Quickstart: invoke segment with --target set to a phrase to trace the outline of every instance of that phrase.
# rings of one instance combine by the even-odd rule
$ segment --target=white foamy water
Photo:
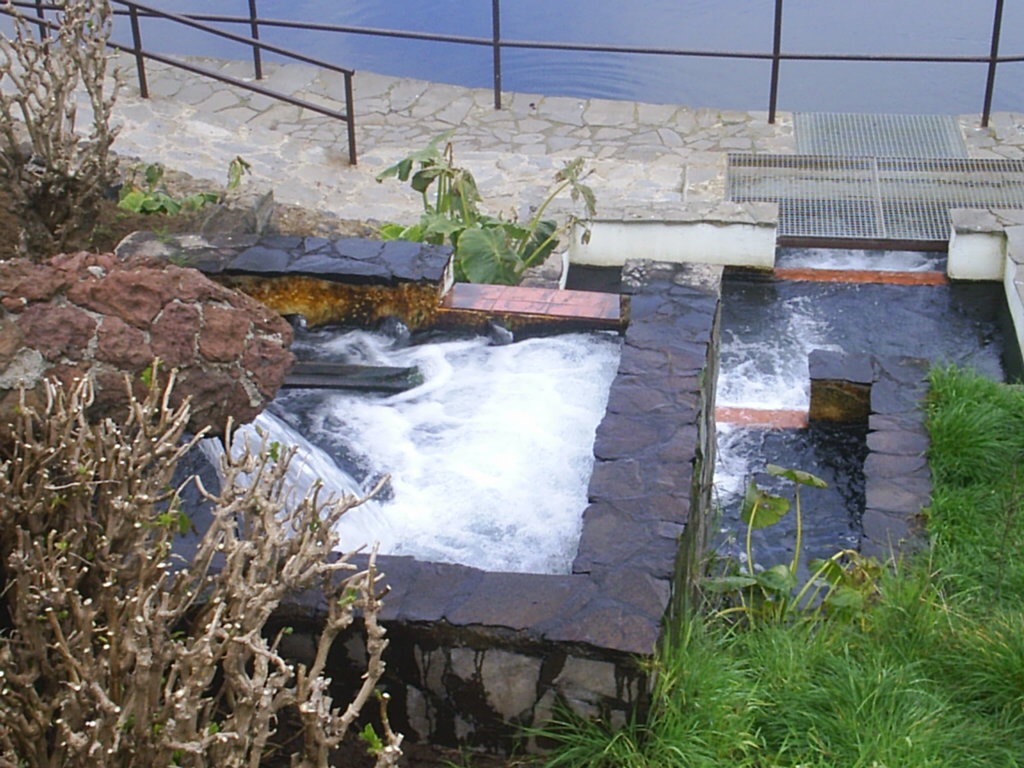
[[[762,326],[753,321],[743,329],[724,329],[721,336],[719,377],[716,398],[717,405],[775,410],[787,409],[806,410],[809,406],[810,389],[808,365],[809,355],[812,349],[841,350],[828,342],[828,322],[816,312],[813,301],[806,297],[797,297],[784,301],[780,318],[775,322],[765,322]]]
[[[914,271],[944,271],[946,263],[945,254],[935,252],[862,250],[829,248],[785,248],[778,251],[776,262],[776,267],[789,268],[807,268],[837,270]]]
[[[273,407],[314,442],[342,454],[366,476],[361,485],[370,486],[383,473],[391,474],[384,500],[369,502],[345,514],[340,531],[344,550],[379,541],[381,553],[415,556],[419,559],[460,563],[493,570],[545,573],[568,573],[577,546],[593,457],[594,431],[602,418],[619,357],[618,337],[577,334],[530,340],[504,346],[490,346],[487,339],[451,341],[395,349],[390,338],[363,332],[351,332],[318,342],[328,356],[374,365],[417,366],[426,378],[423,386],[388,397],[308,390],[284,392]],[[333,459],[275,416],[263,414],[257,425],[283,444],[301,443],[296,484],[319,478],[330,492],[343,493],[360,484],[337,469]]]

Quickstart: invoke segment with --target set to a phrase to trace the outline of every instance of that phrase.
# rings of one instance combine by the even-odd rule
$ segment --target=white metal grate
[[[779,236],[790,237],[923,241],[947,241],[950,233],[949,209],[962,207],[979,208],[1024,208],[1024,161],[1007,160],[859,157],[837,157],[732,153],[728,157],[727,192],[731,200],[777,202],[780,207]]]
[[[855,157],[948,158],[967,158],[967,151],[956,118],[950,115],[918,115],[794,112],[794,135],[797,154]]]

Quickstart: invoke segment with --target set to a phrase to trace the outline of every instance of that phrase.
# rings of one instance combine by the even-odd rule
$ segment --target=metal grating
[[[727,193],[730,200],[776,202],[780,205],[779,237],[923,241],[947,241],[950,234],[949,208],[1024,208],[1024,161],[1015,160],[843,157],[730,153],[728,157]]]
[[[853,157],[944,158],[967,158],[967,151],[956,118],[950,115],[918,115],[831,113],[799,113],[794,113],[794,134],[797,154]]]

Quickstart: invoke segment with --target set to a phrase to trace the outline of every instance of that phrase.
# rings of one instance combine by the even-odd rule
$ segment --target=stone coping
[[[361,238],[328,238],[288,235],[179,235],[167,237],[149,232],[137,232],[127,237],[117,248],[118,256],[137,255],[161,258],[183,266],[195,267],[208,274],[303,275],[355,284],[391,285],[402,282],[424,282],[444,285],[453,249],[447,246],[399,240],[386,241]]]
[[[720,225],[740,224],[770,227],[778,227],[779,205],[773,202],[739,202],[728,200],[713,200],[670,205],[660,204],[641,206],[626,206],[618,216],[597,216],[595,221],[633,221],[660,222],[672,224],[697,223],[706,223]]]
[[[598,427],[594,450],[596,459],[578,552],[570,574],[554,575],[490,572],[461,565],[420,561],[405,556],[379,556],[378,565],[393,589],[385,603],[381,618],[392,622],[443,625],[464,630],[465,639],[474,636],[539,649],[556,644],[570,644],[594,656],[653,654],[673,592],[680,538],[695,508],[694,465],[710,414],[701,392],[715,347],[721,268],[631,262],[631,322],[626,331],[619,371],[612,384],[606,414]]]
[[[844,382],[869,388],[868,453],[864,463],[865,497],[860,550],[863,554],[885,557],[921,547],[924,536],[920,513],[930,503],[931,477],[927,459],[929,437],[925,423],[926,415],[923,404],[928,391],[928,361],[920,358],[898,357],[878,357],[813,350],[808,361],[812,386],[812,412],[815,388],[825,382]]]
[[[1001,233],[1006,227],[1024,225],[1024,209],[1004,208],[955,208],[950,210],[951,227],[955,233]]]

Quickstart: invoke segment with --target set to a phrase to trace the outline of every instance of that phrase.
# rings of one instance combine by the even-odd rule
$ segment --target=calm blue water
[[[502,9],[502,38],[766,52],[771,50],[774,0],[505,0]],[[638,55],[506,50],[503,55],[504,90],[586,97],[602,97],[742,109],[767,109],[770,66],[768,62]],[[785,0],[783,51],[795,52],[988,55],[995,0]],[[981,111],[986,73],[985,64],[783,62],[778,106],[784,110],[920,113],[968,113]],[[265,28],[263,38],[351,68],[480,87],[491,87],[490,50],[483,47]],[[260,16],[488,37],[491,33],[491,0],[258,0]],[[170,52],[248,58],[246,48],[199,32],[193,33],[148,20],[143,27],[144,44]],[[995,111],[1024,110],[1024,63],[1002,64],[996,81]],[[247,15],[247,0],[149,0],[154,5],[172,11]],[[1001,53],[1024,54],[1024,0],[1005,0]],[[126,23],[118,36],[127,39]]]

